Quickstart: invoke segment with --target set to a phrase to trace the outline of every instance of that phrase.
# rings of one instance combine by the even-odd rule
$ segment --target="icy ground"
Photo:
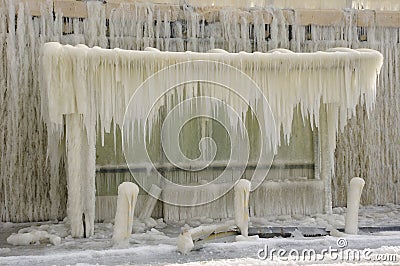
[[[39,223],[0,223],[0,265],[130,265],[134,264],[149,265],[165,265],[185,263],[189,265],[276,265],[321,264],[343,264],[347,265],[355,263],[362,265],[373,265],[382,264],[386,259],[385,265],[400,265],[400,232],[381,232],[370,234],[362,234],[357,236],[343,235],[336,231],[335,236],[315,237],[303,237],[299,232],[288,238],[279,237],[266,239],[254,239],[236,242],[234,236],[206,242],[187,255],[183,255],[176,251],[176,237],[182,228],[196,227],[202,224],[220,223],[204,217],[188,221],[166,225],[162,220],[147,220],[143,223],[138,221],[134,223],[135,232],[131,236],[129,246],[125,248],[113,248],[111,239],[113,227],[112,223],[96,223],[95,228],[95,235],[89,239],[74,239],[69,236],[68,227],[68,221]],[[251,226],[291,226],[335,228],[344,228],[344,208],[335,208],[332,215],[322,215],[304,216],[298,215],[251,219]],[[370,251],[369,256],[358,260],[343,254],[319,257],[319,260],[308,260],[285,256],[280,260],[275,257],[262,260],[257,257],[260,249],[265,249],[267,245],[269,252],[273,249],[296,250],[300,252],[306,249],[313,249],[319,254],[325,249]],[[363,207],[360,211],[360,226],[400,226],[400,205],[389,204],[384,206],[374,207]],[[57,245],[50,244],[48,240],[25,246],[14,246],[7,243],[6,239],[13,233],[23,233],[41,231],[61,237],[61,243]],[[341,237],[347,242],[347,246],[341,249],[337,245]]]

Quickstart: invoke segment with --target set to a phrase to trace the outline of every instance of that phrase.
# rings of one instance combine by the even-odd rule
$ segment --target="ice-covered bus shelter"
[[[46,43],[42,51],[42,108],[48,128],[49,144],[48,149],[50,160],[58,160],[57,156],[61,142],[65,139],[67,164],[68,205],[67,213],[71,223],[71,235],[76,237],[93,235],[95,212],[96,133],[101,131],[101,137],[112,129],[117,130],[126,123],[125,113],[131,98],[144,81],[157,72],[170,66],[186,62],[204,61],[211,62],[221,62],[246,74],[258,85],[269,104],[275,121],[273,136],[268,141],[272,151],[279,145],[281,132],[288,141],[292,131],[293,110],[298,105],[303,117],[309,117],[313,128],[318,128],[317,169],[314,180],[305,181],[310,187],[309,201],[302,202],[302,208],[312,208],[317,212],[330,212],[332,207],[331,192],[331,179],[333,174],[336,134],[345,127],[347,120],[353,116],[359,103],[364,104],[367,112],[372,111],[375,101],[376,83],[382,64],[382,55],[377,51],[366,49],[335,48],[327,51],[312,53],[294,53],[287,50],[279,49],[264,53],[230,53],[220,50],[216,50],[205,53],[183,52],[161,52],[155,49],[149,49],[145,51],[132,51],[116,49],[89,48],[83,45],[72,46],[55,43]],[[195,81],[208,75],[210,81],[220,77],[231,81],[226,86],[235,86],[240,80],[228,73],[218,64],[211,64],[202,69],[195,64],[182,64],[186,68],[181,70]],[[269,207],[268,190],[261,185],[253,193],[253,215],[262,216]],[[128,121],[131,129],[145,130],[146,121],[153,120],[137,107],[138,114],[135,121]],[[164,84],[157,83],[149,87],[148,95],[141,98],[144,105],[154,105],[152,94],[158,95]],[[178,95],[182,101],[188,98],[201,95],[208,85],[195,89],[187,85],[190,89]],[[224,102],[232,102],[232,94],[213,88],[207,92]],[[258,94],[249,91],[245,98],[247,105],[257,110]],[[169,74],[164,77],[166,84],[177,84],[182,76]],[[133,150],[135,145],[127,141],[124,146]],[[275,203],[286,204],[284,199],[275,199]],[[241,108],[242,116],[247,112],[248,108]]]

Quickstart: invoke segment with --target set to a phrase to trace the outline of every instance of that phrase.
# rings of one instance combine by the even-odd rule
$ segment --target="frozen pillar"
[[[74,237],[90,237],[94,232],[95,198],[95,140],[96,136],[94,130],[89,129],[89,133],[85,128],[80,114],[70,114],[66,116],[66,132],[67,166],[67,182],[68,194],[67,213],[71,226],[71,235]]]
[[[249,197],[251,185],[251,182],[245,179],[240,179],[234,188],[234,202],[235,218],[235,222],[239,229],[242,235],[246,237],[248,236],[249,209]]]
[[[59,191],[60,183],[60,174],[59,172],[60,168],[60,164],[62,156],[65,150],[65,145],[62,143],[59,135],[52,133],[49,129],[48,134],[48,157],[51,158],[50,163],[50,172],[49,193],[51,204],[51,210],[49,218],[53,220],[59,218],[58,214],[60,207],[60,195]]]
[[[152,185],[149,192],[146,203],[141,213],[140,214],[139,218],[144,219],[142,218],[147,218],[151,217],[151,213],[152,214],[156,204],[161,194],[162,190],[161,188],[153,184]]]
[[[124,245],[128,244],[129,238],[131,234],[132,230],[134,211],[139,191],[138,185],[130,182],[124,182],[118,186],[117,210],[116,211],[114,229],[112,240],[113,240],[114,245]]]
[[[359,205],[362,192],[365,182],[362,178],[356,177],[355,177],[351,179],[347,197],[347,208],[345,220],[345,233],[350,234],[358,234],[358,219]]]
[[[331,183],[332,177],[334,173],[334,155],[336,144],[336,131],[338,120],[337,121],[338,110],[338,106],[335,104],[324,104],[326,105],[321,105],[319,115],[319,155],[320,159],[318,163],[320,172],[316,176],[324,182],[324,213],[332,213],[332,200]]]

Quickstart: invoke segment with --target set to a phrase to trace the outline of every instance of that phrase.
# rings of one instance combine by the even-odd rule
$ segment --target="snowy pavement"
[[[111,239],[113,227],[112,223],[96,223],[94,236],[88,239],[74,239],[69,235],[68,222],[27,223],[23,224],[9,223],[0,223],[0,265],[137,265],[168,265],[172,264],[203,265],[300,265],[337,264],[350,265],[356,263],[362,265],[373,265],[385,263],[387,265],[400,265],[400,232],[378,232],[370,234],[364,233],[356,236],[346,235],[334,230],[333,236],[315,237],[303,237],[299,232],[288,238],[250,239],[246,241],[235,241],[235,236],[231,236],[221,239],[210,241],[198,246],[193,251],[186,255],[180,254],[176,249],[176,237],[183,228],[195,227],[201,224],[208,224],[222,222],[203,218],[166,225],[161,219],[157,220],[136,221],[134,225],[135,233],[131,235],[129,245],[124,248],[113,248]],[[293,215],[264,218],[251,218],[251,226],[285,226],[322,227],[331,229],[344,227],[344,208],[335,208],[332,215],[321,214],[310,216]],[[400,226],[400,205],[389,204],[381,207],[363,207],[360,211],[360,226]],[[61,244],[52,245],[47,238],[28,246],[14,246],[7,243],[6,239],[13,233],[43,232],[49,235],[60,236]]]

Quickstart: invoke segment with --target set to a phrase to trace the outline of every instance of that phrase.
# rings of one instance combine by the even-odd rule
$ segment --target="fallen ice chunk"
[[[61,243],[61,238],[55,235],[49,234],[48,232],[44,231],[30,231],[32,232],[24,233],[12,234],[7,238],[7,242],[15,246],[20,245],[28,245],[32,244],[39,243],[44,240],[49,241],[52,245],[57,245]]]
[[[61,238],[59,236],[53,235],[49,235],[49,240],[51,244],[55,245],[59,245],[61,242]]]

